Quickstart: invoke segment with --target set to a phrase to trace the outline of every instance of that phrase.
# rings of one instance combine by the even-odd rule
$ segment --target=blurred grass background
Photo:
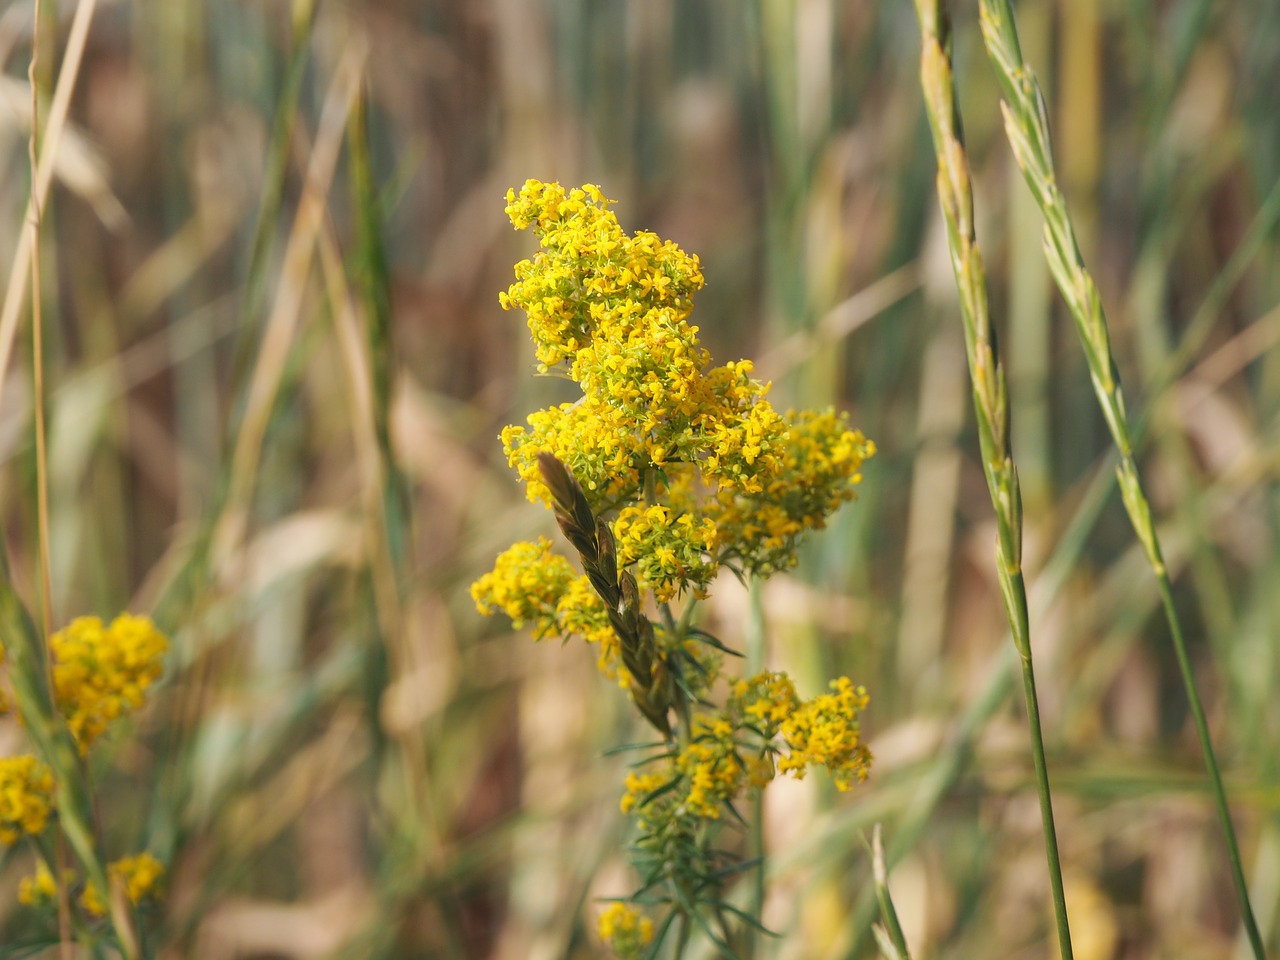
[[[871,957],[869,826],[884,822],[896,904],[917,957],[1054,957],[1042,841],[993,564],[994,533],[969,405],[960,323],[933,191],[934,165],[917,82],[919,37],[910,4],[808,0],[551,0],[102,1],[94,16],[42,232],[55,618],[151,610],[175,640],[168,679],[151,709],[95,771],[110,856],[148,847],[171,865],[170,891],[153,939],[174,957],[595,958],[592,898],[629,892],[617,798],[625,760],[603,752],[633,737],[627,705],[579,645],[538,644],[474,613],[466,588],[513,539],[554,533],[549,513],[526,503],[495,438],[501,426],[563,396],[563,383],[536,379],[523,321],[496,302],[533,240],[509,230],[501,196],[527,177],[601,183],[627,229],[652,229],[702,257],[708,281],[693,317],[717,361],[753,357],[780,407],[839,405],[878,445],[860,496],[763,595],[770,659],[811,695],[844,672],[871,690],[872,780],[844,797],[816,778],[771,787],[766,813],[774,863],[761,958]],[[1147,425],[1141,452],[1236,814],[1260,923],[1274,951],[1280,893],[1280,601],[1276,477],[1280,464],[1280,193],[1280,8],[1271,3],[1031,1],[1017,5],[1026,52],[1046,85],[1060,174],[1106,307],[1133,414]],[[994,307],[1008,362],[1042,700],[1077,957],[1086,960],[1239,956],[1228,873],[1154,587],[1112,483],[1108,441],[1071,328],[1039,253],[1039,219],[1012,163],[970,2],[955,5],[957,72]],[[13,262],[29,191],[31,2],[0,11],[0,264]],[[30,363],[22,332],[0,392],[0,507],[15,576],[30,599],[36,579]],[[719,637],[740,647],[751,601],[731,578],[718,585],[709,613]],[[50,93],[75,5],[44,2],[42,95]],[[0,879],[0,941],[29,931],[12,893],[29,863],[6,854]]]

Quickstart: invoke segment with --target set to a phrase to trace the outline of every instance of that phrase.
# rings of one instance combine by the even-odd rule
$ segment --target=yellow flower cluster
[[[551,542],[541,536],[536,543],[517,542],[497,557],[494,569],[471,585],[471,594],[481,615],[491,615],[496,608],[506,614],[517,628],[532,623],[537,638],[560,633],[556,608],[577,575],[567,559],[551,551]]]
[[[42,861],[33,875],[22,877],[19,883],[18,900],[22,905],[39,907],[54,903],[57,896],[57,887],[53,875]],[[68,868],[63,871],[64,884],[71,886],[74,882],[74,872]]]
[[[697,257],[689,257],[675,245],[644,231],[630,238],[621,231],[600,189],[592,184],[566,192],[559,184],[528,180],[518,195],[508,190],[506,213],[517,230],[533,226],[541,239],[542,251],[533,259],[516,264],[516,282],[499,298],[505,310],[516,306],[525,311],[543,371],[566,361],[572,363],[578,352],[593,340],[593,327],[620,304],[631,303],[636,314],[667,307],[679,321],[689,314],[692,293],[704,284]]]
[[[597,928],[600,938],[620,960],[635,960],[644,954],[654,935],[653,922],[633,907],[621,902],[614,902],[604,909],[598,917]]]
[[[598,661],[601,671],[624,686],[630,683],[630,676],[620,662],[617,636],[609,623],[607,611],[585,575],[576,574],[568,559],[552,551],[550,540],[540,537],[536,543],[518,542],[499,555],[492,570],[473,583],[470,592],[479,612],[487,616],[498,610],[506,614],[517,628],[530,625],[536,638],[579,636],[598,647]]]
[[[726,558],[736,558],[749,570],[765,576],[794,565],[799,538],[808,531],[824,528],[827,516],[856,496],[854,487],[862,481],[860,470],[865,460],[875,454],[875,444],[849,427],[846,413],[801,411],[788,413],[789,431],[778,468],[760,493],[749,495],[723,489],[716,493],[715,505],[705,510],[716,522],[726,549]]]
[[[128,901],[136,906],[145,900],[157,898],[165,869],[151,853],[144,852],[135,856],[124,857],[108,865],[109,875],[120,878]],[[56,901],[57,887],[52,874],[43,862],[37,866],[36,873],[20,880],[18,898],[20,903],[28,906],[39,907],[52,905]],[[101,917],[107,913],[107,906],[101,893],[92,883],[86,883],[78,899],[81,907],[89,917]],[[69,868],[63,871],[63,883],[72,889],[78,882],[75,872]]]
[[[787,674],[778,672],[765,672],[747,679],[740,679],[733,686],[730,708],[741,712],[764,739],[773,739],[781,724],[789,718],[799,703],[793,682]]]
[[[842,677],[829,693],[802,702],[786,674],[768,673],[730,682],[722,710],[709,695],[720,673],[720,642],[692,626],[692,604],[678,617],[666,605],[684,593],[703,598],[723,565],[739,573],[770,574],[794,565],[800,539],[855,495],[863,464],[876,447],[836,411],[778,414],[748,360],[714,366],[689,319],[694,296],[704,283],[698,259],[651,233],[626,234],[597,186],[569,189],[531,179],[507,195],[507,213],[516,229],[534,229],[541,249],[515,267],[515,282],[499,297],[502,307],[525,312],[541,373],[554,372],[577,382],[581,397],[537,412],[502,431],[502,448],[533,500],[554,508],[557,522],[583,561],[583,577],[544,540],[513,545],[471,589],[481,613],[503,612],[541,637],[579,634],[599,645],[601,669],[632,689],[632,699],[664,739],[643,770],[628,774],[620,809],[634,819],[640,835],[633,850],[647,889],[662,887],[670,877],[699,878],[695,886],[679,885],[680,904],[717,902],[727,864],[710,828],[750,785],[764,787],[782,771],[801,777],[812,764],[825,765],[842,791],[865,776],[871,755],[860,739],[858,716],[867,694]],[[620,902],[600,916],[600,935],[619,957],[641,957],[654,936],[653,924]],[[650,599],[663,606],[660,621],[645,612]],[[686,723],[694,703],[707,710]]]
[[[802,779],[808,766],[820,764],[826,766],[839,790],[846,791],[851,788],[855,779],[860,782],[866,779],[872,757],[869,749],[861,739],[858,714],[867,707],[868,697],[864,687],[855,687],[846,676],[830,682],[832,693],[821,695],[799,705],[781,725],[780,731],[789,748],[789,754],[778,762],[779,769]]]
[[[668,602],[683,587],[691,587],[701,596],[718,569],[712,558],[717,539],[716,523],[708,518],[698,519],[691,513],[676,514],[671,508],[659,504],[645,507],[631,506],[623,508],[613,526],[619,561],[622,565],[635,564],[639,579],[652,589],[658,602]]]
[[[106,627],[98,617],[80,617],[50,638],[50,647],[54,658],[53,679],[56,700],[82,755],[112,722],[142,705],[147,690],[161,675],[168,642],[148,618],[125,613],[118,616]]]
[[[642,472],[647,465],[645,449],[626,432],[611,428],[606,406],[588,398],[572,404],[568,403],[535,412],[527,418],[528,428],[511,424],[502,430],[501,438],[508,460],[524,481],[529,499],[550,504],[550,493],[542,482],[537,463],[538,452],[550,452],[571,468],[588,496],[601,503],[615,503],[634,497],[642,482]]]
[[[647,805],[653,795],[671,783],[672,779],[669,773],[651,773],[641,774],[631,771],[627,775],[624,782],[625,792],[620,802],[620,808],[624,815]]]
[[[657,769],[646,773],[629,772],[620,805],[623,813],[635,816],[641,832],[663,844],[676,834],[691,835],[698,830],[695,821],[717,820],[748,784],[763,788],[781,771],[802,779],[810,766],[825,765],[842,792],[866,777],[872,756],[860,737],[858,716],[868,703],[867,692],[844,677],[832,682],[831,692],[803,701],[797,696],[793,681],[783,672],[766,672],[733,682],[724,712],[697,714],[689,742],[678,752],[659,757]]]
[[[533,228],[540,238],[540,252],[516,266],[516,282],[499,297],[504,308],[525,311],[542,371],[563,370],[582,387],[582,399],[533,413],[525,425],[510,425],[501,432],[504,451],[534,501],[551,502],[538,468],[538,454],[550,452],[571,470],[597,512],[627,507],[639,500],[649,479],[651,497],[674,507],[664,535],[634,542],[623,563],[636,563],[641,578],[663,602],[688,588],[701,595],[723,561],[764,574],[792,565],[799,536],[824,525],[826,516],[853,495],[862,462],[875,448],[835,413],[779,415],[766,398],[768,385],[752,379],[753,365],[745,360],[714,367],[688,319],[694,294],[704,283],[698,259],[650,233],[625,234],[599,188],[591,185],[567,191],[558,184],[528,180],[519,192],[508,190],[506,211],[517,229]],[[669,524],[677,519],[687,527],[672,539]]]
[[[13,844],[23,835],[38,835],[43,831],[53,808],[54,781],[50,770],[34,756],[22,755],[0,759],[0,843]]]
[[[145,851],[137,855],[123,858],[112,863],[109,870],[123,880],[127,897],[132,904],[136,905],[157,893],[165,872],[162,864],[151,854]]]
[[[164,876],[164,866],[151,854],[145,851],[141,854],[122,858],[109,864],[108,871],[113,878],[120,878],[127,898],[135,907],[147,899],[155,899],[159,894],[159,888]],[[81,905],[90,916],[102,916],[106,914],[107,908],[100,893],[92,883],[87,883],[80,899]]]
[[[694,720],[692,741],[678,754],[675,762],[676,768],[685,778],[686,788],[684,803],[688,813],[703,819],[719,819],[722,807],[736,796],[745,784],[747,771],[735,748],[733,724],[721,717],[713,718],[701,715]]]

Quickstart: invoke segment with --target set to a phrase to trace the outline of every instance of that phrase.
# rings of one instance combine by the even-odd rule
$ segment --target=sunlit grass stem
[[[937,189],[946,224],[948,244],[961,303],[967,353],[984,470],[997,524],[997,574],[1015,646],[1019,656],[1059,945],[1063,960],[1073,957],[1034,675],[1026,590],[1021,566],[1022,508],[1018,478],[1010,450],[1008,397],[1004,371],[998,359],[996,335],[989,318],[985,271],[974,228],[971,182],[961,132],[950,57],[950,29],[945,4],[939,0],[917,0],[916,7],[922,33],[921,80],[937,157]]]
[[[891,960],[910,960],[911,956],[888,885],[888,872],[885,860],[881,825],[877,823],[873,831],[871,848],[874,882],[883,925],[875,928],[876,938],[882,953]]]
[[[1116,367],[1112,357],[1106,320],[1099,291],[1083,260],[1064,198],[1057,184],[1043,95],[1035,76],[1023,59],[1011,5],[1007,0],[981,0],[980,20],[984,42],[1007,100],[1002,104],[1006,133],[1025,180],[1045,220],[1044,248],[1049,267],[1074,319],[1099,404],[1120,457],[1117,474],[1124,507],[1155,576],[1223,830],[1242,920],[1255,956],[1260,960],[1266,955],[1250,902],[1238,845],[1206,719],[1194,677],[1150,505],[1143,488],[1133,452],[1132,434]]]

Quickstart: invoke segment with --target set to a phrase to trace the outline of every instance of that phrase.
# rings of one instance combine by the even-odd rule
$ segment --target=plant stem
[[[1013,639],[1021,663],[1029,733],[1039,799],[1059,945],[1063,960],[1073,956],[1034,676],[1026,592],[1021,565],[1022,508],[1018,477],[1010,451],[1007,388],[989,315],[985,271],[974,228],[971,182],[963,145],[950,56],[950,28],[944,0],[917,0],[916,8],[922,31],[921,80],[938,162],[937,190],[945,219],[952,266],[960,296],[966,344],[984,470],[997,524],[997,574]]]
[[[900,960],[910,960],[910,952],[888,887],[887,868],[885,864],[881,825],[877,823],[873,829],[872,850],[873,874],[879,906],[886,936]]]
[[[763,909],[766,893],[766,850],[764,828],[764,792],[762,788],[754,788],[751,796],[752,818],[749,839],[749,855],[758,861],[752,872],[748,912],[763,927]],[[763,585],[759,577],[753,576],[748,580],[749,602],[746,633],[746,676],[754,676],[763,669],[765,654],[765,617],[763,603]],[[754,935],[749,941],[748,957],[753,956],[756,941]]]
[[[1044,99],[1036,78],[1022,56],[1010,0],[980,0],[980,21],[984,42],[1007,100],[1002,105],[1006,132],[1016,160],[1045,221],[1044,249],[1050,270],[1072,314],[1098,400],[1120,458],[1117,472],[1123,504],[1158,582],[1164,610],[1224,834],[1241,917],[1256,959],[1264,960],[1265,952],[1250,902],[1237,841],[1211,739],[1172,596],[1172,589],[1150,508],[1134,458],[1131,433],[1118,374],[1113,361],[1105,315],[1097,286],[1085,267],[1064,198],[1057,184]]]
[[[40,141],[39,86],[39,53],[42,40],[41,23],[43,12],[41,0],[35,0],[33,7],[32,48],[28,74],[31,91],[31,131],[29,141],[29,159],[31,175],[29,228],[31,239],[30,249],[33,393],[36,464],[38,550],[41,636],[45,638],[44,666],[49,689],[53,689],[52,655],[48,645],[51,628],[51,580],[49,554],[47,453],[44,414],[42,290],[40,248],[42,209],[38,187]],[[60,954],[63,960],[72,960],[71,918],[68,891],[62,875],[65,857],[61,832],[55,837],[55,860],[53,873],[57,896]]]

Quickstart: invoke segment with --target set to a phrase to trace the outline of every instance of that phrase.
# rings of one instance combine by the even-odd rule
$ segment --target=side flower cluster
[[[598,917],[597,930],[600,937],[620,960],[636,960],[645,955],[654,935],[653,922],[629,904],[615,902],[604,909]]]
[[[535,638],[576,636],[597,647],[599,668],[605,675],[618,680],[624,688],[630,686],[630,674],[620,662],[618,640],[609,623],[608,612],[584,575],[578,575],[566,558],[553,552],[549,540],[540,537],[536,543],[518,542],[498,556],[493,570],[473,583],[470,591],[480,613],[487,615],[500,611],[508,616],[516,628],[531,626]]]
[[[695,832],[699,821],[719,820],[748,786],[764,787],[780,772],[801,780],[812,766],[824,766],[841,792],[866,778],[873,756],[861,737],[859,717],[869,701],[865,689],[842,677],[830,683],[831,693],[800,701],[787,674],[768,672],[734,682],[724,710],[698,714],[694,719],[688,744],[647,761],[645,773],[630,772],[620,804],[623,813],[635,816],[643,834],[650,838],[669,837],[674,832]]]
[[[112,722],[127,715],[142,705],[147,690],[161,675],[168,641],[147,618],[124,613],[117,617],[107,627],[99,617],[79,617],[49,639],[54,660],[53,675],[55,699],[82,754],[101,736]]]

